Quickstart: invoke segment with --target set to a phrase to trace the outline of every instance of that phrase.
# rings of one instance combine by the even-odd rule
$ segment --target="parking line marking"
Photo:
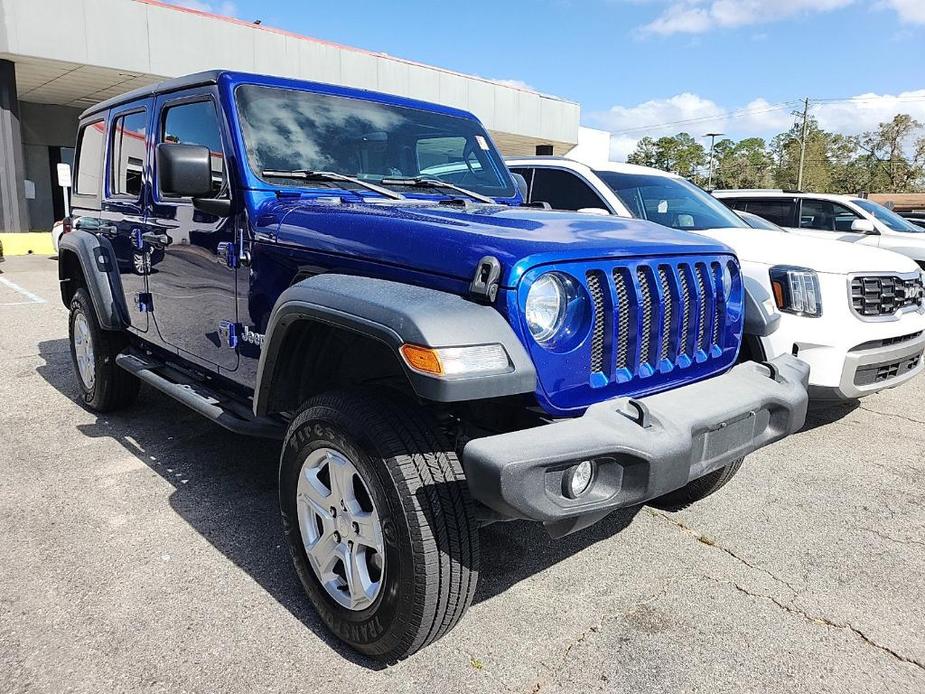
[[[15,305],[29,303],[46,303],[46,300],[32,293],[20,286],[4,277],[0,277],[0,283],[16,291],[31,301],[27,302],[19,302],[16,304],[2,304],[5,305]]]

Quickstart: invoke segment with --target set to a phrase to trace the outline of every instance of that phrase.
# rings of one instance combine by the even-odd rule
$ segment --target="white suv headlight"
[[[820,317],[822,313],[821,291],[818,276],[814,270],[805,268],[784,266],[775,266],[769,270],[773,293],[778,309],[783,312],[810,317]]]

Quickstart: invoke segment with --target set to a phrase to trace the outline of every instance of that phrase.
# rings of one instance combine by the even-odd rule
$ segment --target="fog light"
[[[566,472],[563,480],[564,492],[567,497],[575,499],[579,497],[589,489],[594,476],[594,464],[590,461],[584,461],[570,468]]]

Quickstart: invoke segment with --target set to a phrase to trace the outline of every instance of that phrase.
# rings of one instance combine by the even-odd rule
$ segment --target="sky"
[[[250,20],[310,36],[501,81],[522,85],[580,103],[583,125],[612,131],[612,159],[623,160],[641,137],[671,135],[683,130],[699,138],[708,132],[722,132],[736,139],[753,136],[770,137],[790,127],[802,98],[810,98],[811,112],[824,128],[849,135],[870,129],[901,111],[925,122],[925,0],[511,0],[507,1],[355,0],[332,12],[330,3],[312,0],[170,0],[176,4]]]

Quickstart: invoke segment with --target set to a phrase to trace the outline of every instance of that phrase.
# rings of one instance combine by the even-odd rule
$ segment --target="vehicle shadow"
[[[801,432],[808,432],[820,427],[837,422],[846,417],[860,407],[860,401],[856,400],[841,402],[814,402],[811,400],[805,424]]]
[[[342,657],[369,669],[382,669],[381,663],[362,657],[336,640],[322,623],[305,595],[293,567],[281,527],[277,490],[278,443],[231,434],[157,391],[144,387],[137,403],[123,412],[99,416],[94,423],[75,426],[83,436],[111,438],[174,487],[169,498],[171,508],[214,547],[246,573],[302,623]],[[551,539],[540,525],[525,522],[497,523],[481,531],[481,575],[474,602],[484,602],[522,581],[625,529],[638,509],[614,513],[592,527],[558,540]],[[40,342],[39,351],[46,364],[37,368],[39,375],[67,398],[78,402],[79,394],[73,374],[67,339]]]

